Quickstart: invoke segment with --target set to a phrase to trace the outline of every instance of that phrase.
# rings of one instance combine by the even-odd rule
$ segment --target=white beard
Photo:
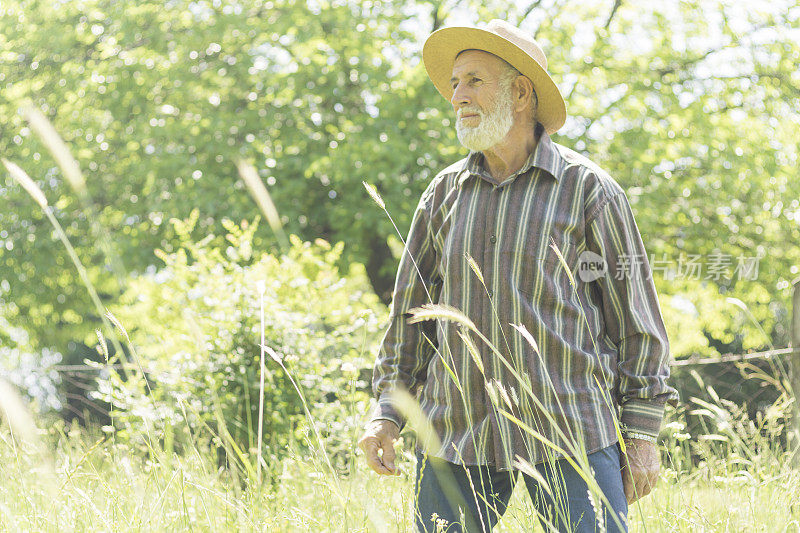
[[[484,111],[476,105],[466,106],[458,110],[456,124],[457,137],[463,146],[472,151],[484,151],[494,146],[504,139],[513,125],[513,103],[510,88],[503,87],[500,92],[491,109]],[[466,126],[462,124],[461,118],[463,114],[478,114],[480,118],[478,125],[474,126]]]

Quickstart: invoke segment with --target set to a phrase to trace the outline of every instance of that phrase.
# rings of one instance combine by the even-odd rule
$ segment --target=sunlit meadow
[[[155,419],[146,417],[112,418],[112,423],[102,428],[68,427],[59,419],[34,419],[14,389],[5,383],[0,391],[3,419],[0,450],[4,479],[0,487],[0,526],[7,531],[121,531],[133,530],[284,531],[410,531],[413,526],[414,437],[431,439],[412,402],[406,407],[413,430],[404,433],[398,477],[380,477],[370,471],[357,449],[358,429],[365,421],[363,397],[343,395],[342,406],[352,422],[348,435],[336,435],[336,448],[350,451],[332,458],[331,434],[314,417],[318,406],[306,402],[306,391],[282,356],[264,343],[264,283],[255,288],[263,304],[258,308],[260,343],[255,335],[250,346],[258,353],[262,377],[267,369],[288,379],[292,394],[301,402],[305,423],[286,436],[284,453],[262,450],[262,419],[249,449],[241,449],[223,424],[182,426],[180,420],[168,425],[151,425]],[[744,410],[706,388],[713,402],[692,398],[687,409],[703,420],[703,434],[687,434],[685,423],[686,408],[670,412],[661,440],[664,465],[657,490],[631,507],[628,520],[632,531],[792,531],[798,529],[800,477],[785,449],[786,423],[792,401],[785,382],[778,379],[769,383],[780,390],[777,401],[752,421]],[[498,531],[530,531],[542,528],[520,482]],[[481,342],[488,342],[459,311],[429,304],[415,311],[414,320],[451,320],[462,328],[462,338],[474,333]],[[3,160],[8,170],[47,214],[66,247],[70,245],[41,190],[16,164]],[[131,373],[142,372],[137,353],[123,322],[106,310],[107,333],[127,344],[134,357]],[[276,221],[268,196],[245,163],[239,166],[268,221]],[[364,184],[380,209],[386,208],[374,187]],[[495,393],[492,398],[499,412],[510,415],[501,401]],[[108,342],[98,330],[100,348],[108,358]],[[447,530],[447,524],[431,522],[431,530]],[[85,268],[74,255],[74,266],[80,274]],[[264,379],[260,379],[259,395],[264,398]],[[83,277],[87,290],[94,295],[93,286]],[[474,275],[482,278],[473,261]],[[157,402],[146,388],[150,403]]]
[[[798,268],[797,118],[798,7],[790,2],[528,2],[243,2],[68,1],[0,3],[0,108],[3,142],[0,216],[1,304],[0,313],[0,342],[10,319],[25,322],[43,347],[81,338],[95,357],[80,362],[93,387],[80,396],[102,423],[67,422],[0,377],[0,531],[126,531],[403,532],[413,530],[415,445],[437,446],[414,399],[397,397],[410,421],[398,444],[400,476],[380,477],[368,468],[356,444],[369,413],[371,368],[388,313],[373,282],[387,279],[386,262],[403,250],[403,228],[422,184],[459,156],[449,108],[426,78],[418,46],[432,28],[486,16],[523,20],[548,47],[549,70],[568,93],[569,121],[558,141],[590,154],[628,190],[650,251],[669,256],[720,251],[732,257],[745,251],[764,260],[759,280],[730,285],[657,279],[659,295],[683,307],[663,305],[675,354],[717,354],[786,345],[791,335],[785,302]],[[727,364],[721,378],[706,370],[683,372],[693,391],[668,413],[659,440],[663,468],[656,489],[629,508],[630,531],[800,531],[800,477],[795,390],[782,356]],[[504,387],[514,386],[536,404],[521,375],[495,347],[488,347],[517,383],[486,383],[495,410],[552,450],[544,435],[519,423]],[[450,320],[480,365],[475,346],[489,342],[459,310],[428,304],[414,310],[414,320]],[[520,482],[497,532],[546,531]],[[737,404],[716,391],[731,374],[740,379]],[[587,478],[584,451],[574,442],[567,451]],[[423,516],[431,532],[452,526]],[[469,260],[473,275],[484,281],[476,262]],[[16,384],[38,381],[33,371]],[[306,230],[304,241],[287,228]]]

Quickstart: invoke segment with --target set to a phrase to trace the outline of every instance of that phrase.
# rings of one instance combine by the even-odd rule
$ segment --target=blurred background
[[[36,412],[59,419],[120,429],[138,419],[169,428],[187,417],[195,424],[226,425],[234,439],[252,448],[257,394],[261,294],[266,302],[266,337],[308,392],[330,433],[362,423],[345,412],[366,413],[372,364],[385,321],[402,243],[392,222],[367,193],[361,181],[374,185],[404,238],[421,192],[438,171],[467,154],[455,137],[452,111],[428,80],[420,61],[423,38],[438,27],[504,18],[535,35],[547,54],[550,72],[566,99],[569,119],[553,140],[588,156],[611,174],[627,192],[651,261],[675,361],[785,348],[789,346],[792,282],[800,273],[800,182],[797,178],[800,112],[800,7],[789,1],[683,1],[641,2],[540,0],[516,3],[476,1],[213,1],[13,0],[0,3],[0,155],[21,167],[41,188],[102,302],[131,336],[120,352],[98,336],[126,338],[119,328],[109,329],[45,212],[4,169],[0,175],[0,372],[24,393]],[[672,372],[683,399],[704,394],[707,385],[754,412],[773,403],[779,394],[751,376],[757,371],[781,377],[781,357],[751,360],[749,371],[733,364],[677,365]],[[302,406],[281,368],[268,369],[267,426],[276,450],[304,416]],[[28,119],[31,106],[44,115],[62,138],[85,178],[85,191],[71,183]],[[269,225],[237,169],[237,159],[250,163],[268,192],[278,216]]]

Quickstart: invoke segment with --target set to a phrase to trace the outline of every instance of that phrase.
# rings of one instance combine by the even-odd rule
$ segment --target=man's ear
[[[521,75],[514,80],[515,110],[519,112],[527,109],[532,112],[538,106],[538,99],[534,90],[533,85],[529,78]]]

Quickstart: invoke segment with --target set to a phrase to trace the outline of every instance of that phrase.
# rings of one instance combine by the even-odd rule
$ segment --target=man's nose
[[[470,99],[467,93],[462,84],[458,84],[454,90],[453,94],[451,98],[451,103],[456,110],[461,106],[467,105],[470,103]]]

